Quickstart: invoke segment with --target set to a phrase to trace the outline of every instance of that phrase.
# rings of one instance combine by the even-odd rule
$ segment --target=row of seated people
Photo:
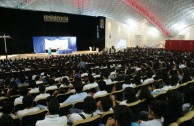
[[[147,88],[142,88],[140,91],[138,98],[137,97],[137,92],[136,94],[134,88],[127,87],[124,91],[124,98],[122,99],[127,99],[121,102],[112,98],[109,97],[109,101],[108,99],[104,100],[105,104],[103,105],[97,105],[100,106],[105,106],[109,104],[106,102],[110,101],[114,103],[114,104],[112,106],[117,103],[117,104],[125,105],[129,103],[134,102],[139,99],[143,99],[152,100],[153,96],[151,94],[150,90],[146,87]],[[26,101],[28,101],[28,107],[26,109],[16,112],[16,116],[17,114],[19,118],[22,118],[22,116],[29,112],[38,111],[41,107],[41,109],[45,109],[46,107],[42,105],[39,105],[39,107],[36,107],[32,108],[33,97],[26,95],[22,100],[24,105],[25,103],[26,105]],[[84,92],[81,92],[83,88],[83,85],[81,84],[77,84],[76,86],[75,84],[76,94],[71,96],[64,102],[65,104],[70,103],[72,104],[79,100],[84,99],[88,96],[88,94]],[[76,108],[70,113],[75,112],[80,112],[82,111],[76,109]],[[143,105],[141,110],[145,110],[148,111],[148,108],[144,109],[142,109],[146,107],[144,106]],[[72,117],[74,114],[68,118],[71,120],[71,118],[73,118],[72,120],[77,120]],[[41,85],[40,88],[40,90],[45,87]],[[110,106],[107,108],[110,108],[105,110],[110,110],[111,106],[109,103]],[[70,121],[68,122],[74,123],[76,121]],[[79,117],[78,121],[80,118],[79,114],[74,117],[78,116]],[[102,101],[104,99],[101,99],[100,104]],[[176,97],[179,99],[179,98],[177,95]],[[43,94],[45,93],[43,92],[42,92]],[[89,104],[88,102],[87,106]],[[175,111],[177,109],[176,107]],[[91,95],[90,93],[89,95]],[[113,102],[117,102],[115,103]],[[7,106],[9,106],[8,104]],[[24,106],[26,106],[25,104]],[[25,98],[26,97],[28,98]],[[17,102],[17,99],[16,100]]]

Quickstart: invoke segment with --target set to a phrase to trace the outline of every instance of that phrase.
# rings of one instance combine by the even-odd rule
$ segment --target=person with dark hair
[[[14,107],[14,103],[10,101],[5,101],[2,106],[2,113],[0,113],[0,117],[1,116],[5,114],[7,114],[11,116],[12,117],[16,117],[14,116],[16,115],[12,114]]]
[[[98,89],[98,83],[96,83],[94,77],[90,75],[89,78],[89,84],[84,85],[83,90],[83,91],[87,90],[91,88],[95,88]]]
[[[128,88],[125,88],[124,93],[124,98],[125,100],[121,102],[119,102],[120,105],[124,105],[137,101],[138,99],[136,96],[136,92],[134,88],[130,87],[126,87]],[[118,102],[117,100],[116,102]]]
[[[103,114],[103,112],[111,111],[113,107],[113,102],[110,96],[105,96],[107,97],[102,97],[100,101],[98,101],[97,105],[98,109],[97,113],[99,114]]]
[[[82,92],[83,88],[83,84],[81,83],[77,83],[75,84],[74,85],[74,89],[75,87],[76,94],[69,96],[69,98],[63,102],[64,104],[69,103],[73,103],[77,101],[83,100],[89,95],[85,92]]]
[[[105,95],[109,92],[106,91],[106,82],[104,81],[99,81],[98,83],[100,91],[96,92],[93,96],[93,98],[99,97],[100,96]]]
[[[145,121],[140,121],[140,126],[162,126],[163,124],[162,120],[161,119],[162,115],[163,115],[162,113],[164,109],[164,106],[162,106],[163,104],[161,101],[155,100],[153,101],[149,104],[149,114],[150,118],[152,118],[151,120]]]
[[[46,115],[44,120],[41,120],[36,122],[36,126],[62,126],[67,125],[67,117],[65,116],[60,117],[59,114],[58,115],[60,105],[58,100],[55,98],[57,97],[51,96],[47,98],[48,100],[48,115]]]
[[[33,107],[33,97],[28,95],[24,96],[24,97],[22,101],[25,108],[24,110],[20,110],[17,112],[16,113],[17,116],[21,119],[23,115],[33,112],[35,112],[41,109],[38,108],[40,107]]]
[[[14,105],[19,104],[23,103],[22,102],[23,97],[27,95],[28,94],[28,90],[27,87],[20,87],[19,91],[20,97],[16,98],[14,102]]]
[[[131,111],[127,106],[123,105],[117,105],[119,106],[116,106],[112,109],[114,110],[113,117],[114,118],[110,117],[109,118],[107,121],[106,126],[138,126],[138,124],[133,122],[132,121],[132,117],[133,119]]]
[[[128,76],[126,76],[125,79],[125,81],[123,85],[122,84],[122,88],[123,90],[128,87],[136,87],[134,86],[136,85],[131,83],[131,78]]]
[[[62,81],[60,87],[71,86],[73,85],[71,84],[70,84],[69,80],[65,77],[61,79],[63,80]]]
[[[170,123],[174,122],[183,115],[182,107],[184,102],[184,98],[183,94],[177,91],[170,91],[168,92],[167,93],[167,109],[165,110],[164,119],[164,126],[168,126]]]
[[[12,117],[10,115],[6,114],[5,114],[1,116],[0,119],[0,126],[14,126],[14,122]]]
[[[45,86],[44,85],[40,85],[39,88],[39,90],[40,94],[35,97],[34,101],[38,101],[39,99],[43,99],[48,97],[49,96],[51,95],[47,93],[45,93]]]
[[[58,88],[55,84],[55,80],[51,77],[53,76],[51,76],[48,81],[49,87],[46,87],[46,90],[51,90],[58,89]]]
[[[76,113],[71,114],[71,116],[69,118],[69,122],[72,123],[76,122],[76,121],[85,119],[93,116],[97,115],[96,110],[97,109],[96,102],[93,98],[94,97],[89,96],[85,98],[83,104],[83,112],[79,113],[80,114]]]

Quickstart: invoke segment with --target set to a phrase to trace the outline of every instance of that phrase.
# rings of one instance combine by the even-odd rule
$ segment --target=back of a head
[[[14,103],[10,101],[5,101],[2,106],[2,113],[5,114],[11,114],[13,111],[14,107]]]
[[[12,117],[11,116],[7,114],[3,114],[0,119],[0,126],[14,126],[14,122]]]
[[[109,97],[111,96],[108,96],[101,98],[101,105],[104,112],[111,110],[109,109],[113,107],[113,102],[111,98]]]
[[[33,97],[28,95],[27,95],[23,97],[22,101],[25,108],[32,107],[33,105]]]
[[[150,110],[153,111],[156,116],[161,117],[164,113],[162,112],[166,111],[164,109],[164,103],[158,100],[153,100],[149,105]]]
[[[67,78],[65,76],[62,80],[62,84],[70,85],[69,84],[69,82]]]
[[[28,94],[28,90],[27,87],[21,87],[19,90],[20,95],[22,96],[26,96]]]
[[[136,97],[136,92],[134,88],[130,87],[126,87],[128,88],[125,88],[124,92],[124,96],[127,101],[127,103],[133,102],[138,99]]]
[[[96,111],[97,108],[96,103],[96,101],[92,98],[94,97],[89,96],[85,98],[83,104],[83,111],[88,114],[91,114]]]
[[[151,93],[148,88],[149,87],[144,87],[140,90],[139,99],[152,99],[153,97],[151,94]]]
[[[99,84],[99,88],[101,91],[106,90],[106,82],[104,81],[99,81],[98,86]]]
[[[95,81],[95,80],[93,76],[89,76],[89,81],[90,83],[94,83]]]
[[[182,112],[182,106],[184,102],[184,98],[183,94],[177,91],[170,91],[172,92],[167,92],[168,98],[167,105],[168,103],[168,108],[174,112],[174,114],[180,114],[181,116]]]
[[[53,98],[54,99],[52,99],[48,102],[48,106],[49,114],[51,115],[58,114],[60,105],[58,100]]]
[[[73,85],[75,86],[74,87],[76,91],[76,93],[81,93],[83,89],[83,84],[81,83],[77,83]]]
[[[45,93],[45,86],[43,84],[39,86],[39,89],[40,93]]]
[[[114,118],[117,122],[119,126],[131,126],[132,119],[132,115],[130,110],[127,106],[123,105],[117,105],[119,106],[115,106],[114,111],[114,115],[113,113]]]

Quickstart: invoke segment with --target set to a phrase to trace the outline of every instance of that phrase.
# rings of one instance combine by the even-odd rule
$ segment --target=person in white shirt
[[[63,102],[64,104],[68,103],[72,103],[71,104],[76,102],[79,101],[83,100],[89,95],[85,92],[82,92],[83,88],[83,84],[81,83],[77,83],[73,85],[75,86],[74,87],[76,91],[76,94],[69,96],[69,98]]]
[[[49,87],[46,87],[46,90],[51,90],[58,89],[58,88],[55,84],[55,80],[53,79],[49,79],[48,83],[49,85]]]
[[[93,98],[94,98],[108,94],[108,92],[104,89],[106,89],[106,85],[105,81],[99,81],[99,83],[98,83],[100,91],[96,92],[93,96]]]
[[[103,76],[104,80],[108,86],[109,85],[112,84],[112,80],[108,78],[109,76],[109,72],[105,73]]]
[[[149,115],[151,119],[152,117],[152,120],[146,121],[142,121],[140,122],[140,126],[163,126],[163,122],[161,118],[163,107],[162,109],[162,105],[161,101],[155,100],[151,102],[149,106]]]
[[[35,102],[39,100],[40,99],[44,99],[45,97],[45,99],[49,96],[51,95],[47,93],[45,93],[45,86],[44,85],[40,85],[39,88],[40,94],[36,96],[34,100]]]
[[[89,84],[84,85],[83,90],[83,91],[93,88],[97,88],[95,89],[99,90],[98,87],[98,85],[95,81],[94,77],[93,76],[89,76]]]
[[[56,98],[51,100],[50,100],[48,104],[48,111],[49,111],[48,115],[46,115],[44,120],[41,120],[36,122],[36,126],[63,126],[67,125],[67,117],[65,116],[60,117],[58,113],[59,111],[59,105],[60,107],[59,102]]]
[[[21,87],[19,90],[20,97],[19,97],[14,100],[14,105],[18,104],[22,104],[22,101],[23,97],[27,95],[28,93],[28,89],[25,87]]]
[[[77,121],[81,120],[97,115],[96,110],[97,109],[96,102],[93,98],[94,97],[89,96],[85,98],[83,104],[83,112],[81,113],[74,113],[70,115],[69,119],[69,123],[75,123]]]
[[[33,97],[28,95],[24,96],[24,97],[22,101],[25,108],[24,110],[20,110],[17,112],[16,113],[16,114],[20,119],[26,114],[38,111],[40,110],[39,107],[33,107]]]

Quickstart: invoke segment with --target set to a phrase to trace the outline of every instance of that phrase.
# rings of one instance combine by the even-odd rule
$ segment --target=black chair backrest
[[[72,106],[71,104],[63,104],[65,105],[61,105],[59,111],[59,115],[62,116],[70,114],[69,113],[69,109],[73,107]]]
[[[100,116],[98,115],[93,117],[92,117],[82,120],[78,121],[73,124],[73,126],[98,126],[100,121]]]
[[[17,111],[22,110],[25,108],[23,104],[16,104],[14,107],[14,111],[17,112]]]
[[[79,109],[83,109],[83,101],[79,101],[75,103],[73,108]]]
[[[38,99],[40,100],[36,101],[36,105],[43,105],[47,106],[47,105],[46,101],[47,102],[46,98],[44,99]]]
[[[109,117],[113,117],[113,111],[110,111],[103,113],[101,117],[100,124],[102,124],[106,125],[106,123]]]
[[[22,125],[23,126],[35,126],[35,125],[38,120],[43,120],[45,118],[45,114],[48,112],[45,110],[41,110],[39,111],[25,115],[23,116],[21,121]]]
[[[67,98],[70,98],[68,97],[74,93],[68,93],[66,94],[61,94],[57,95],[57,98],[60,103],[64,102]]]

